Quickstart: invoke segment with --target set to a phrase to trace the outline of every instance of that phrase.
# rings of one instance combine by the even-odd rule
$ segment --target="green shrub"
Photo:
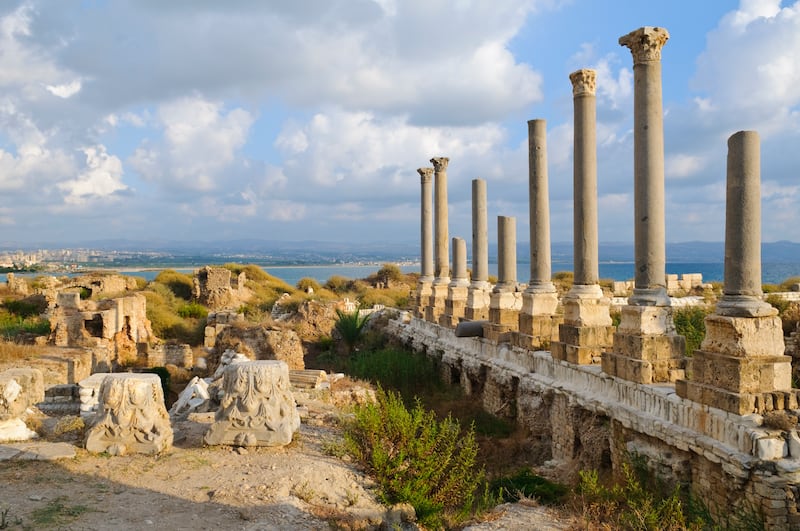
[[[377,402],[356,407],[353,419],[345,424],[345,448],[348,453],[368,467],[379,485],[381,498],[387,503],[409,503],[415,508],[420,524],[435,528],[454,526],[468,517],[476,508],[476,495],[484,481],[484,473],[476,464],[478,449],[473,429],[462,433],[459,423],[450,417],[437,421],[435,414],[422,408],[419,402],[410,410],[406,408],[400,396],[378,388]]]
[[[25,318],[36,316],[44,312],[46,308],[46,300],[43,305],[41,301],[19,300],[14,300],[8,299],[3,302],[2,306],[10,313],[18,317]]]
[[[779,286],[781,291],[790,291],[793,285],[800,284],[800,276],[793,276],[783,281]]]
[[[191,300],[193,293],[193,279],[191,275],[184,274],[173,270],[168,269],[162,271],[155,277],[154,282],[166,285],[172,292],[175,296],[185,300]]]
[[[565,486],[555,483],[535,474],[528,469],[523,469],[513,475],[495,479],[490,484],[491,490],[496,492],[506,502],[517,502],[523,497],[535,499],[545,504],[556,504],[561,502],[569,491]]]
[[[304,277],[299,280],[296,285],[297,289],[307,293],[309,292],[309,288],[314,292],[319,291],[321,288],[320,284],[314,279],[310,277]]]
[[[339,295],[343,294],[350,290],[351,280],[345,277],[338,275],[333,275],[326,281],[324,286],[328,289]]]
[[[49,334],[51,330],[49,320],[36,316],[22,317],[4,311],[0,313],[0,337],[6,340],[13,340],[22,334],[30,334],[38,336]]]
[[[378,282],[385,284],[392,282],[399,282],[403,280],[403,275],[398,265],[391,263],[384,263],[375,275]]]
[[[339,334],[347,349],[348,353],[352,353],[360,339],[362,331],[369,318],[369,314],[362,315],[359,307],[354,312],[346,312],[336,309],[337,318],[334,327]]]
[[[206,318],[208,314],[208,309],[204,306],[198,303],[191,302],[180,306],[177,311],[178,315],[183,318]]]
[[[678,334],[683,335],[686,339],[686,351],[687,355],[691,355],[695,350],[699,349],[705,335],[705,324],[704,320],[709,312],[709,308],[693,306],[693,307],[676,308],[673,313],[673,320]]]

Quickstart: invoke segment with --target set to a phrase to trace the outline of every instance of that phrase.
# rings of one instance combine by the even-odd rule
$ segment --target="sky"
[[[671,34],[662,52],[667,242],[724,240],[727,137],[739,130],[757,130],[761,138],[762,241],[800,240],[800,0],[739,0],[645,2],[635,0],[229,0],[1,0],[0,5],[0,242],[78,242],[103,239],[200,241],[234,239],[412,242],[420,240],[420,179],[416,171],[433,157],[448,156],[449,234],[471,240],[471,179],[487,180],[490,241],[496,241],[496,216],[516,216],[518,241],[529,241],[527,120],[546,118],[552,242],[572,240],[572,149],[573,105],[569,73],[580,68],[597,69],[599,241],[633,242],[632,56],[617,38],[641,26],[662,26]]]

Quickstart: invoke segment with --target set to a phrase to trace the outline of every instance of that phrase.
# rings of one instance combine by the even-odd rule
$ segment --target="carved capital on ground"
[[[449,163],[449,158],[445,157],[436,157],[429,160],[433,164],[435,172],[446,171]]]
[[[570,74],[569,78],[573,86],[573,96],[582,96],[586,95],[593,96],[596,92],[596,70],[590,69],[580,69]]]
[[[428,183],[432,181],[434,169],[429,167],[425,167],[423,168],[418,168],[417,171],[421,178],[421,183]]]
[[[661,60],[661,50],[669,38],[669,32],[664,28],[647,26],[638,29],[624,36],[619,38],[619,44],[628,47],[631,51],[634,60],[634,64],[638,64],[652,62],[657,62]]]

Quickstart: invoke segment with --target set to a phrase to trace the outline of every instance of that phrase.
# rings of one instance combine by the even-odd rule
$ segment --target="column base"
[[[465,319],[470,320],[489,320],[489,311],[491,296],[491,286],[487,283],[483,283],[486,285],[475,286],[477,285],[470,286],[468,291],[465,312]]]
[[[545,315],[531,315],[524,313],[520,313],[519,318],[518,333],[514,335],[512,343],[516,346],[530,350],[546,350],[550,348],[554,341],[558,341],[558,332],[559,326],[563,320],[563,316],[559,314]]]
[[[428,303],[425,309],[425,320],[434,323],[438,324],[439,317],[445,313],[446,302],[447,298],[448,288],[447,284],[437,284],[435,282],[432,286],[431,293]]]
[[[439,325],[445,327],[453,329],[465,315],[465,311],[467,298],[467,286],[459,286],[453,287],[451,286],[448,291],[448,296],[445,302],[445,307],[444,314],[439,317]]]
[[[577,326],[565,323],[559,326],[559,339],[552,344],[551,351],[552,358],[576,364],[597,364],[601,362],[602,353],[612,347],[615,330],[614,326]]]
[[[511,343],[515,332],[510,326],[501,324],[491,323],[487,323],[483,325],[483,336],[484,338],[497,343]]]
[[[420,280],[418,283],[415,295],[416,299],[415,310],[415,316],[419,318],[425,318],[425,312],[430,300],[432,289],[432,282]]]

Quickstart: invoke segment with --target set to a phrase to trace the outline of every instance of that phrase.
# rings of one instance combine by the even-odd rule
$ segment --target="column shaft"
[[[661,49],[670,36],[664,28],[644,27],[620,38],[619,43],[630,48],[634,59],[634,201],[635,262],[635,290],[630,304],[645,305],[658,305],[667,303],[666,288],[665,226],[664,203],[664,152],[661,65]]]
[[[435,267],[434,272],[436,283],[448,283],[450,275],[448,249],[448,210],[447,187],[447,168],[449,159],[444,157],[430,159],[435,171],[434,223],[435,237]]]
[[[461,285],[461,283],[465,285],[468,281],[467,260],[466,243],[464,239],[456,237],[452,238],[452,239],[452,248],[453,277],[452,282]]]
[[[421,178],[421,264],[420,281],[432,281],[434,273],[433,250],[433,206],[432,183],[433,168],[418,168],[418,172]]]
[[[484,285],[488,280],[488,226],[487,203],[487,192],[486,181],[482,179],[472,179],[472,280],[475,285]]]
[[[551,259],[550,226],[546,137],[546,120],[542,119],[528,120],[529,146],[529,214],[530,236],[530,275],[529,289],[536,290],[555,291],[551,278]]]
[[[596,83],[596,71],[582,68],[569,76],[573,86],[574,118],[574,170],[573,174],[574,196],[574,284],[579,285],[588,285],[597,284],[599,275],[598,258],[597,199],[596,113],[595,89]]]
[[[498,281],[495,291],[514,291],[517,283],[516,274],[517,259],[516,252],[516,217],[498,216]]]

